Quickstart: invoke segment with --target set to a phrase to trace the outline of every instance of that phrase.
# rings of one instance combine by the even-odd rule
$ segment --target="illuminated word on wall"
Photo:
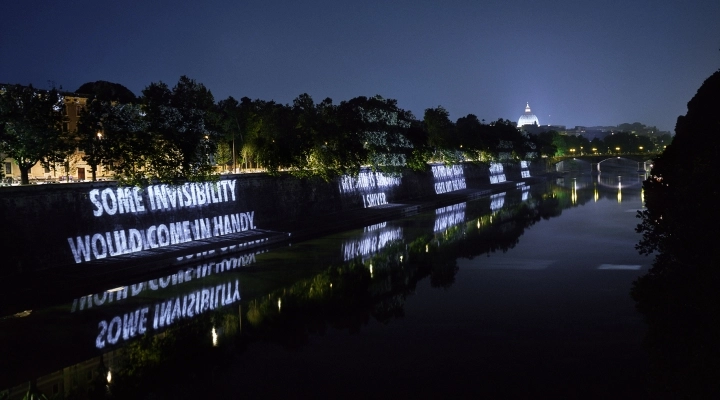
[[[83,262],[159,248],[181,243],[185,243],[254,229],[254,211],[200,219],[192,221],[171,222],[164,224],[152,225],[146,229],[123,229],[107,232],[67,238],[76,264]]]
[[[216,182],[187,183],[183,185],[149,185],[145,189],[124,187],[89,190],[87,197],[94,217],[111,217],[107,225],[113,227],[112,231],[100,232],[67,238],[75,263],[79,263],[127,254],[241,232],[257,228],[253,225],[254,211],[246,212],[236,212],[183,221],[173,221],[171,216],[167,216],[171,221],[138,227],[122,228],[113,217],[117,215],[131,213],[141,214],[171,211],[183,208],[205,207],[220,203],[235,202],[237,198],[236,187],[236,180],[221,180]]]
[[[490,183],[492,184],[501,183],[506,181],[506,177],[504,171],[502,163],[491,163],[489,169]]]
[[[466,188],[466,184],[462,165],[454,165],[450,166],[442,165],[434,165],[431,167],[434,179],[434,186],[436,194],[440,194],[460,190]]]
[[[217,182],[186,183],[180,186],[166,185],[150,185],[143,189],[136,187],[107,188],[103,190],[93,189],[87,194],[93,206],[93,216],[99,217],[105,214],[112,215],[130,213],[143,213],[149,211],[176,209],[188,207],[199,207],[217,203],[236,201],[236,180],[222,180]]]
[[[521,177],[524,178],[528,178],[532,175],[530,175],[529,166],[529,162],[527,161],[522,161],[520,162],[521,168]]]
[[[346,175],[340,176],[339,187],[342,194],[354,194],[359,193],[362,198],[364,207],[367,208],[388,204],[387,193],[388,188],[399,186],[401,181],[400,177],[380,172],[376,172],[369,170],[363,170],[356,176]]]

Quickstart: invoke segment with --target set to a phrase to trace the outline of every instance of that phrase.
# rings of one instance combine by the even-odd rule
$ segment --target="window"
[[[80,105],[76,103],[75,107],[76,109],[76,116],[79,117],[81,116],[81,109]]]
[[[5,174],[8,175],[12,175],[12,163],[10,162],[5,162]]]
[[[63,132],[68,132],[69,128],[69,126],[68,122],[63,122],[62,128]]]
[[[50,168],[48,166],[44,166],[44,173],[50,173]]]

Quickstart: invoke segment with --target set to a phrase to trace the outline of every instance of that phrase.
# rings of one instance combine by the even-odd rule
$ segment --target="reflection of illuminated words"
[[[465,222],[465,214],[466,202],[436,209],[436,217],[434,227],[434,232],[442,231],[448,228]]]
[[[364,231],[367,232],[368,232],[384,228],[387,226],[387,222],[383,222],[381,223],[380,223],[364,227]]]
[[[503,191],[503,193],[491,195],[491,209],[492,211],[496,211],[500,209],[504,206],[505,193]]]
[[[365,256],[377,253],[381,249],[388,245],[391,242],[402,239],[402,228],[394,228],[390,229],[384,229],[377,233],[368,235],[359,240],[350,241],[343,244],[342,249],[345,262],[359,256]]]
[[[256,262],[256,253],[251,253],[232,257],[226,258],[218,262],[210,262],[199,265],[193,268],[189,268],[181,270],[176,273],[163,277],[103,292],[74,299],[71,308],[71,312],[81,311],[102,306],[108,304],[119,302],[138,295],[146,291],[157,291],[170,287],[183,284],[193,280],[202,279],[215,274],[250,265]]]
[[[184,318],[191,318],[211,310],[234,303],[240,300],[239,281],[235,280],[233,288],[233,282],[223,283],[216,286],[195,291],[154,305],[152,315],[148,306],[113,318],[108,321],[103,320],[98,323],[99,332],[95,344],[98,349],[104,348],[107,344],[114,345],[120,341],[124,341],[146,333],[150,326],[155,330],[169,326],[178,320]],[[152,322],[147,321],[152,316]]]

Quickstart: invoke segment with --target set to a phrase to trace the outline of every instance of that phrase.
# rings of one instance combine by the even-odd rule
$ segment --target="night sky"
[[[354,97],[380,95],[398,100],[398,105],[421,119],[425,108],[443,105],[453,120],[471,113],[489,121],[501,118],[517,120],[528,101],[541,124],[586,125],[612,125],[635,121],[673,132],[677,116],[686,113],[686,104],[704,80],[720,67],[720,0],[490,1],[397,1],[383,0],[343,1],[210,0],[190,2],[166,1],[28,0],[2,2],[0,9],[0,82],[47,88],[49,80],[71,92],[87,81],[103,80],[120,83],[139,95],[149,83],[163,81],[172,87],[184,74],[210,88],[217,101],[232,96],[289,103],[301,93],[308,93],[318,102],[329,96],[336,104]]]

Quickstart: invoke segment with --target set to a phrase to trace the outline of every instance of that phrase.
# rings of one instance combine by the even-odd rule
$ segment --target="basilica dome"
[[[526,103],[526,106],[524,114],[520,116],[517,127],[521,127],[525,125],[538,125],[539,127],[539,121],[537,117],[533,114],[532,113],[528,103]]]

